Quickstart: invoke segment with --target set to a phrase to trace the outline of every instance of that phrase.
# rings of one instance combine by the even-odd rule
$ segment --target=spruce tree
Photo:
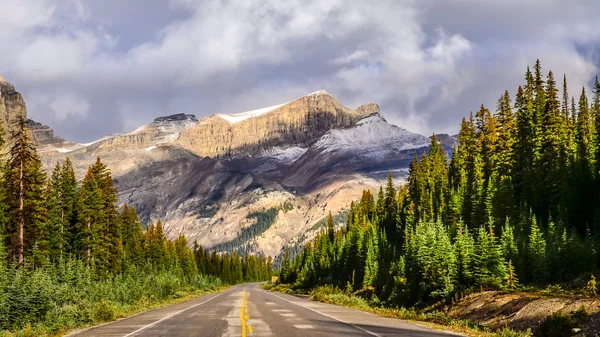
[[[546,282],[548,278],[547,262],[546,255],[546,242],[537,224],[537,220],[532,215],[530,225],[530,232],[528,244],[528,261],[531,281],[538,284]]]
[[[89,265],[94,258],[102,261],[107,257],[102,248],[104,239],[103,222],[103,210],[101,199],[101,193],[97,179],[91,168],[89,168],[83,180],[78,200],[77,207],[78,222],[76,226],[72,231],[72,247],[80,252]],[[105,265],[104,261],[101,265]]]
[[[65,162],[62,164],[59,179],[58,185],[53,185],[53,189],[60,189],[60,199],[58,203],[60,211],[60,216],[61,232],[64,236],[64,251],[71,254],[79,254],[80,252],[73,245],[74,238],[72,236],[72,231],[76,231],[77,217],[76,210],[78,195],[78,188],[74,170],[70,159],[66,158]]]
[[[7,187],[7,196],[8,212],[11,219],[7,233],[9,237],[9,253],[11,258],[16,258],[18,266],[23,266],[25,255],[30,253],[39,237],[40,228],[43,224],[44,208],[42,197],[44,186],[45,176],[41,168],[41,163],[29,134],[26,120],[22,117],[18,117],[11,136],[11,141],[9,153],[9,160],[5,174],[5,183]]]
[[[518,279],[513,266],[512,261],[513,260],[509,260],[508,267],[508,269],[506,277],[506,287],[511,290],[515,290],[518,286]]]
[[[474,274],[473,276],[475,253],[475,242],[467,227],[461,224],[458,229],[454,244],[457,263],[457,281],[459,285],[466,287],[473,285],[474,281]]]
[[[335,228],[333,217],[331,211],[330,211],[327,218],[327,230],[328,236],[330,243],[333,243],[334,240]]]
[[[491,226],[488,231],[483,226],[479,229],[476,243],[474,268],[475,272],[475,276],[478,284],[482,286],[501,287],[506,275],[506,263],[502,255],[502,248],[495,236]]]

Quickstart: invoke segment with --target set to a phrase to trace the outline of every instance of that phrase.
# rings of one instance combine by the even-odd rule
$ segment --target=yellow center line
[[[243,292],[242,305],[240,313],[240,318],[242,326],[242,337],[246,337],[247,335],[247,329],[249,333],[253,333],[252,326],[248,325],[246,331],[246,320],[249,320],[250,318],[247,314],[248,310],[247,305],[247,294],[245,290],[244,288]]]

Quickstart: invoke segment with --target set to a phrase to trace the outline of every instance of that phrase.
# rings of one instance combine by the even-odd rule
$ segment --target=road
[[[312,301],[296,296],[260,290],[259,284],[245,284],[232,287],[223,292],[208,294],[186,302],[145,312],[141,314],[68,335],[80,337],[135,337],[156,337],[160,336],[177,337],[257,337],[261,336],[286,337],[305,337],[309,336],[326,337],[336,336],[353,337],[377,337],[400,336],[423,337],[427,336],[448,337],[455,334],[434,330],[424,326],[396,319],[386,318],[347,308]]]

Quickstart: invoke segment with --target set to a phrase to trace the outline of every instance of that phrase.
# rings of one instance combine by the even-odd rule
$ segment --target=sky
[[[101,0],[0,0],[0,73],[24,95],[30,118],[51,126],[57,135],[72,141],[87,142],[111,133],[127,132],[152,121],[155,117],[179,113],[191,113],[200,118],[215,113],[236,113],[282,103],[323,88],[351,109],[370,102],[378,103],[384,116],[389,122],[422,134],[457,132],[461,118],[485,104],[494,110],[497,99],[507,89],[512,95],[522,83],[525,69],[539,58],[545,73],[552,69],[558,79],[567,74],[571,95],[579,94],[583,86],[589,86],[598,69],[600,38],[600,2],[593,0],[560,1],[556,0],[418,0],[287,0]]]

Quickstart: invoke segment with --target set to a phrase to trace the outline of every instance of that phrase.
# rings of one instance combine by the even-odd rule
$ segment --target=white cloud
[[[596,71],[594,63],[596,45],[600,42],[600,28],[595,17],[600,5],[590,0],[584,0],[572,6],[548,5],[547,1],[527,0],[496,2],[465,0],[448,2],[402,0],[363,1],[273,0],[231,1],[219,0],[172,0],[162,16],[174,16],[165,24],[152,26],[160,12],[158,2],[140,1],[136,17],[120,15],[120,1],[102,1],[102,8],[80,0],[58,2],[47,0],[24,0],[17,2],[0,2],[0,45],[3,49],[0,71],[24,93],[34,120],[52,109],[57,126],[57,134],[83,141],[109,133],[125,131],[136,123],[179,111],[195,113],[200,116],[215,112],[236,112],[284,102],[314,90],[326,89],[352,108],[372,100],[380,104],[388,120],[418,132],[455,131],[462,116],[484,103],[493,107],[497,98],[506,88],[513,93],[522,80],[525,67],[540,57],[545,70],[554,69],[558,74],[567,73],[573,94],[589,81]],[[84,134],[75,133],[72,124],[60,122],[73,114],[89,125]]]

